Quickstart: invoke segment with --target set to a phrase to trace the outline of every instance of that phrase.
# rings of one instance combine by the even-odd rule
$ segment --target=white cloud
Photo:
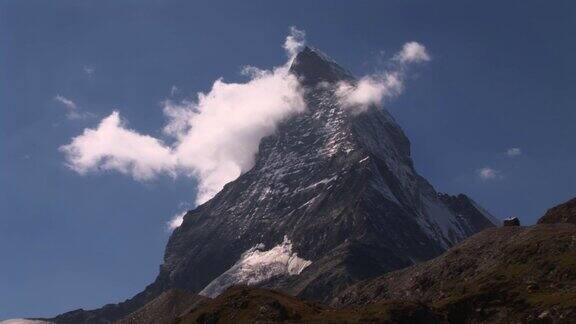
[[[351,108],[356,112],[362,112],[372,105],[378,105],[387,99],[394,98],[401,94],[404,88],[404,81],[409,65],[414,63],[431,60],[424,46],[415,42],[409,42],[404,45],[401,51],[394,56],[393,60],[395,63],[393,70],[362,77],[356,84],[351,84],[347,82],[341,82],[336,90],[336,94],[340,97],[340,100],[344,107]]]
[[[178,94],[180,90],[179,89],[176,85],[172,85],[170,89],[170,97],[174,97],[177,93]]]
[[[400,94],[403,89],[403,81],[399,78],[398,73],[384,73],[386,74],[378,75],[366,76],[360,79],[357,84],[353,85],[346,82],[341,82],[337,89],[337,93],[343,105],[348,108],[355,108],[355,111],[359,112],[363,111],[372,104],[380,104],[384,98],[391,98]]]
[[[208,94],[199,93],[197,101],[189,103],[185,106],[166,109],[169,116],[182,116],[176,119],[172,117],[165,129],[177,137],[178,142],[174,149],[180,164],[194,171],[200,181],[198,202],[202,203],[221,190],[224,184],[235,179],[242,173],[250,169],[253,165],[260,140],[274,132],[278,123],[290,115],[303,111],[305,106],[297,79],[289,73],[286,66],[256,75],[248,83],[227,83],[221,80],[217,80]]]
[[[181,226],[183,222],[184,216],[185,216],[187,212],[185,211],[183,211],[173,216],[171,220],[167,222],[167,226],[170,231],[171,231]]]
[[[163,102],[163,112],[168,121],[163,129],[163,133],[175,138],[179,136],[183,136],[186,131],[190,128],[190,121],[198,112],[193,109],[195,104],[194,102],[186,100],[179,102],[175,102],[171,100],[167,100]]]
[[[305,31],[297,29],[295,26],[291,26],[289,35],[286,38],[283,47],[286,51],[289,58],[293,58],[305,45],[305,35],[306,37]]]
[[[477,169],[477,173],[480,179],[484,181],[492,180],[501,179],[503,176],[500,171],[494,169],[489,167],[485,167],[478,170]]]
[[[114,111],[111,115],[103,119],[96,129],[87,129],[80,135],[72,139],[70,144],[60,147],[61,151],[65,153],[68,166],[80,174],[84,174],[90,171],[101,170],[115,170],[125,174],[129,174],[138,180],[149,180],[159,173],[175,174],[176,160],[169,147],[167,147],[159,140],[149,136],[139,134],[135,131],[127,128],[122,123],[118,112]]]
[[[425,47],[421,44],[417,42],[409,42],[404,44],[402,49],[395,57],[396,60],[402,63],[414,63],[430,61],[430,57]]]
[[[506,153],[508,157],[514,157],[518,156],[522,154],[522,152],[521,148],[515,147],[513,148],[509,148]]]
[[[61,103],[68,109],[73,111],[77,109],[78,108],[75,102],[65,97],[60,95],[56,95],[55,100]]]
[[[72,139],[71,143],[61,147],[70,168],[81,174],[99,170],[115,170],[141,180],[151,179],[160,174],[193,176],[197,178],[199,183],[196,202],[200,204],[213,197],[223,186],[251,168],[261,139],[273,133],[280,121],[305,109],[305,105],[297,78],[290,73],[288,63],[271,70],[253,70],[249,75],[250,79],[244,83],[228,83],[220,79],[216,80],[208,93],[198,93],[196,100],[175,103],[169,100],[164,103],[164,114],[169,118],[163,133],[172,138],[172,143],[166,144],[156,138],[138,133],[129,129],[121,122],[119,112],[114,112],[103,120],[96,129],[86,129],[84,133]],[[286,41],[288,53],[293,50],[293,45],[304,33],[294,29]]]
[[[274,133],[279,122],[306,109],[299,82],[296,77],[289,73],[289,65],[297,51],[303,46],[305,33],[292,27],[284,45],[289,59],[285,65],[269,70],[247,67],[242,70],[250,79],[243,83],[228,83],[221,79],[215,81],[210,91],[198,93],[195,99],[178,102],[167,100],[163,103],[167,122],[163,129],[165,140],[139,133],[127,127],[122,121],[119,112],[115,111],[105,118],[94,129],[85,129],[83,133],[73,138],[70,143],[59,148],[65,155],[67,166],[80,174],[92,172],[112,170],[128,175],[139,181],[146,181],[161,175],[195,177],[198,182],[197,204],[204,203],[221,190],[226,183],[234,180],[253,166],[261,139]],[[382,99],[397,96],[402,92],[405,69],[405,63],[398,63],[397,70],[361,78],[357,85],[340,84],[338,90],[347,105],[364,107],[368,103],[380,103]]]
[[[55,100],[63,105],[66,110],[66,117],[71,120],[78,119],[82,119],[91,116],[91,114],[83,112],[81,110],[77,104],[72,100],[63,96],[58,94],[54,97],[54,101]]]
[[[89,77],[92,77],[95,71],[95,68],[91,66],[85,66],[84,65],[83,70]]]

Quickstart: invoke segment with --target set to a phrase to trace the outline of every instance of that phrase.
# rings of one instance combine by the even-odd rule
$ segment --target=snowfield
[[[298,257],[297,253],[292,251],[292,242],[285,235],[283,242],[269,250],[263,251],[264,245],[260,244],[244,252],[238,261],[228,270],[208,284],[199,294],[212,298],[217,296],[227,288],[233,285],[238,284],[254,285],[277,276],[290,275],[298,275],[313,262]]]

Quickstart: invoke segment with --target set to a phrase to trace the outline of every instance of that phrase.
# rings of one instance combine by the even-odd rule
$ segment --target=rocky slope
[[[565,223],[569,223],[576,224],[576,198],[573,199],[552,208],[547,211],[544,216],[539,219],[538,222],[540,224]]]
[[[431,323],[442,323],[442,317],[423,304],[410,302],[385,301],[357,309],[335,309],[295,298],[276,291],[247,287],[232,287],[212,301],[181,316],[168,323],[182,323],[280,323],[284,322],[295,323]]]
[[[334,91],[340,81],[355,83],[353,76],[319,51],[306,47],[294,60],[290,72],[298,76],[305,91],[306,111],[283,122],[275,134],[262,140],[254,167],[229,184],[211,200],[186,214],[183,224],[172,233],[165,252],[164,261],[157,279],[141,293],[126,302],[93,311],[76,311],[55,318],[60,323],[79,323],[98,320],[104,322],[117,319],[136,310],[163,292],[173,288],[214,297],[231,284],[249,284],[281,289],[293,295],[327,302],[337,293],[355,282],[433,258],[472,234],[495,225],[493,218],[466,196],[452,197],[437,193],[431,185],[415,171],[410,155],[410,142],[389,113],[379,107],[371,107],[358,115],[343,107]]]
[[[114,323],[117,324],[151,324],[164,323],[177,317],[208,302],[207,298],[197,295],[192,294],[176,289],[172,289],[163,293],[159,296],[145,305],[135,312]]]
[[[491,323],[517,322],[570,323],[576,316],[576,226],[569,223],[528,227],[505,227],[486,230],[472,237],[435,259],[370,280],[359,283],[349,288],[332,302],[335,307],[361,307],[382,300],[401,300],[425,303],[452,323]]]
[[[225,323],[282,322],[305,323],[309,322],[330,323],[560,323],[572,323],[576,315],[576,226],[571,224],[543,224],[530,227],[511,226],[488,229],[467,239],[435,259],[356,284],[348,288],[332,300],[332,306],[295,298],[280,292],[245,286],[236,286],[228,289],[216,298],[176,314],[171,307],[156,307],[170,303],[153,301],[136,313],[161,314],[161,319],[173,323]],[[572,210],[565,208],[552,208],[559,213],[559,219],[564,219]],[[450,199],[452,205],[467,204],[463,197],[444,197]],[[185,300],[189,300],[191,295],[186,293]],[[163,300],[164,294],[156,299]]]

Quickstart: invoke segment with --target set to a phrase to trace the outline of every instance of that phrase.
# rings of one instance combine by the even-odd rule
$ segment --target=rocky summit
[[[290,72],[297,76],[302,86],[307,109],[281,123],[274,134],[261,141],[253,168],[225,186],[215,197],[185,215],[183,223],[170,237],[158,278],[142,292],[122,303],[90,311],[77,310],[54,318],[57,323],[105,323],[122,318],[167,291],[175,289],[214,298],[231,285],[240,284],[278,289],[290,295],[327,303],[353,283],[434,258],[474,233],[496,225],[497,221],[466,195],[451,196],[437,192],[415,169],[411,158],[409,140],[389,113],[380,107],[372,106],[360,113],[343,106],[336,92],[339,82],[356,83],[355,78],[326,55],[315,49],[306,46],[293,60]]]

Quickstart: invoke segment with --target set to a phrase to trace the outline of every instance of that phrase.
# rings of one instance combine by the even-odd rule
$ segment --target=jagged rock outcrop
[[[283,290],[293,295],[327,302],[337,293],[355,282],[433,258],[472,234],[496,224],[493,218],[466,196],[451,197],[437,192],[413,167],[408,139],[389,113],[375,105],[360,114],[344,108],[335,92],[338,82],[355,83],[353,76],[319,51],[308,47],[294,58],[290,71],[297,76],[305,90],[306,111],[284,121],[273,135],[263,139],[253,168],[226,186],[214,198],[186,214],[182,225],[174,231],[167,245],[160,273],[154,283],[132,299],[115,306],[107,306],[100,310],[64,314],[56,318],[60,322],[85,318],[115,320],[135,310],[172,287],[198,294],[214,281],[229,282],[219,276],[243,278],[250,283]],[[290,262],[279,264],[267,257],[282,252],[287,260],[302,259],[296,272]],[[247,268],[243,266],[246,260],[259,260]],[[225,289],[213,286],[210,291]]]

